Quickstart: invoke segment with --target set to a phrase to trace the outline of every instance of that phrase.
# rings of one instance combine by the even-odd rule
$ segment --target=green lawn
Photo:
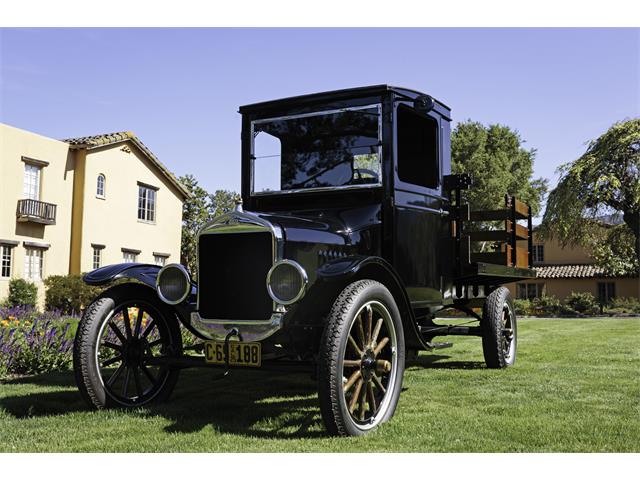
[[[216,370],[185,370],[170,404],[149,409],[95,412],[86,410],[76,390],[70,372],[18,379],[0,384],[0,451],[143,451],[147,452],[192,451],[342,452],[351,451],[436,452],[445,451],[542,452],[640,451],[640,319],[524,319],[520,320],[518,360],[515,367],[502,371],[484,369],[480,341],[476,338],[454,338],[454,347],[431,355],[424,353],[405,373],[404,389],[394,418],[371,435],[360,438],[327,438],[322,427],[314,383],[307,375],[244,371],[236,371],[224,381],[212,382]]]

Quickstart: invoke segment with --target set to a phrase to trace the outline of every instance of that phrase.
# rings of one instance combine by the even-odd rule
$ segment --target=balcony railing
[[[36,200],[28,199],[22,199],[18,200],[16,216],[19,222],[31,222],[49,225],[52,225],[56,223],[56,211],[57,205]]]

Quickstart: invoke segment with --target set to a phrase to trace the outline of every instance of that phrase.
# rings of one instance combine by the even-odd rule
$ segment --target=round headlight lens
[[[293,303],[301,299],[304,294],[308,279],[305,271],[297,262],[290,260],[282,260],[274,265],[270,270],[267,276],[267,289],[272,299],[278,303],[286,305]]]
[[[186,269],[181,264],[170,264],[165,266],[159,271],[156,282],[156,289],[159,296],[163,301],[169,304],[177,304],[185,300],[191,291],[191,286],[190,277]]]

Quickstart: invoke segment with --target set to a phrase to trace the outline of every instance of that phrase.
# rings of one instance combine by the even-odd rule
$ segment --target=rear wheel
[[[404,335],[399,312],[394,300],[388,289],[378,282],[371,280],[361,280],[353,283],[343,290],[332,307],[322,342],[319,361],[319,398],[324,423],[329,433],[336,435],[362,435],[391,418],[394,413],[400,394],[404,369]]]
[[[77,386],[88,404],[96,408],[117,407],[134,407],[168,399],[178,379],[179,370],[171,368],[158,362],[159,357],[180,355],[182,351],[181,335],[177,321],[170,310],[160,301],[152,290],[141,285],[127,284],[108,289],[87,308],[78,327],[74,344],[74,368]]]
[[[483,310],[482,327],[482,340],[485,362],[489,368],[505,368],[514,364],[516,359],[517,341],[517,321],[511,295],[507,287],[500,287],[494,291],[486,298]]]

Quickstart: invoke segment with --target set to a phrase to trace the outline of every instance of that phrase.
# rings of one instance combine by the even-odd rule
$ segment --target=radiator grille
[[[200,317],[207,319],[254,320],[266,320],[272,315],[273,304],[266,287],[266,276],[273,263],[272,236],[270,232],[206,234],[200,237],[198,248],[198,299]]]

